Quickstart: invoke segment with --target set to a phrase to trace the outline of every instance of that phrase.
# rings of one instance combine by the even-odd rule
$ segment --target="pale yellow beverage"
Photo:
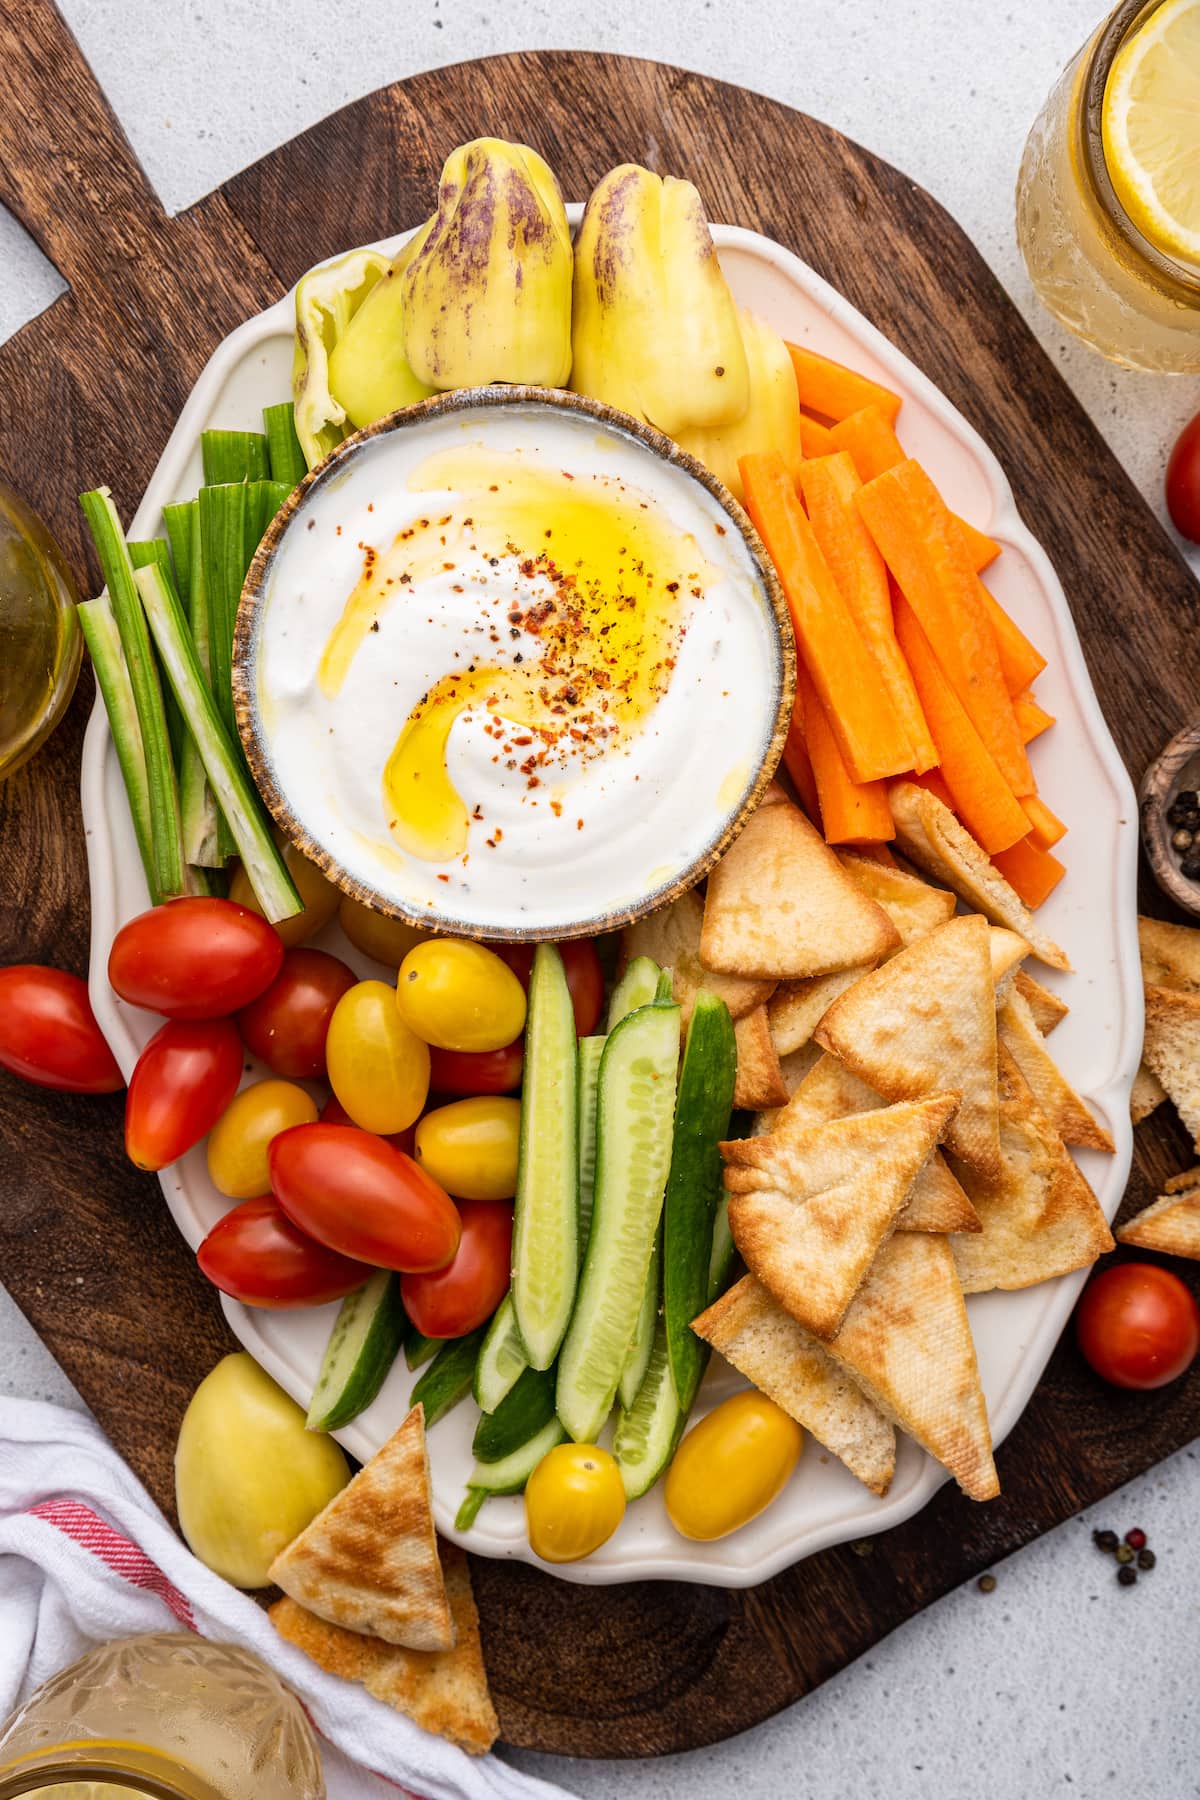
[[[1112,360],[1130,367],[1171,372],[1200,372],[1200,0],[1128,0],[1106,20],[1063,73],[1032,129],[1023,156],[1017,188],[1017,236],[1029,273],[1041,300],[1060,322]]]
[[[316,1741],[301,1706],[264,1664],[245,1651],[187,1634],[154,1633],[100,1647],[51,1679],[0,1730],[0,1800],[225,1800],[325,1800],[325,1785]]]

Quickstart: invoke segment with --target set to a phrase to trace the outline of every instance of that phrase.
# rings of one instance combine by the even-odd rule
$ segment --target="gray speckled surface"
[[[649,0],[629,11],[607,0],[421,0],[405,8],[382,0],[292,0],[287,8],[242,0],[59,0],[168,207],[186,206],[239,168],[344,102],[408,72],[501,50],[537,47],[609,49],[668,60],[759,89],[830,121],[903,168],[937,195],[967,228],[1159,515],[1162,467],[1175,430],[1200,404],[1200,383],[1119,372],[1070,341],[1034,308],[1012,235],[1012,190],[1023,136],[1056,72],[1087,34],[1104,0],[1014,0],[985,8],[917,0],[845,0],[835,9],[806,0]],[[1072,1521],[999,1567],[994,1594],[966,1588],[918,1617],[806,1701],[757,1730],[718,1748],[647,1764],[586,1764],[522,1755],[513,1759],[585,1796],[656,1800],[682,1793],[704,1800],[739,1792],[761,1799],[1038,1800],[1051,1794],[1177,1800],[1200,1795],[1198,1457],[1185,1450],[1082,1521]],[[15,224],[0,211],[0,339],[55,298],[62,284]],[[78,1395],[0,1291],[0,1386],[79,1406]],[[1127,1593],[1089,1542],[1092,1524],[1137,1524],[1151,1532],[1160,1566]]]

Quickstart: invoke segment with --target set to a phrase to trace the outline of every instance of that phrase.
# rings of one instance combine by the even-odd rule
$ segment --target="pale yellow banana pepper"
[[[588,201],[575,245],[572,389],[624,410],[675,438],[686,431],[727,426],[742,418],[749,402],[749,377],[735,303],[721,270],[699,193],[691,183],[659,175],[628,163],[605,175]]]
[[[803,456],[800,433],[800,411],[794,372],[784,341],[772,327],[755,315],[742,309],[739,318],[749,377],[749,404],[743,416],[733,424],[710,430],[689,429],[676,434],[678,443],[721,479],[739,501],[743,498],[743,488],[737,459],[752,452],[774,450],[780,454],[794,481],[798,479]]]
[[[557,181],[546,163],[528,147],[485,137],[460,147],[447,158],[440,177],[437,209],[426,238],[403,272],[402,285],[405,355],[417,379],[441,391],[495,382],[564,386],[570,369],[572,257],[569,228]]]
[[[388,261],[382,254],[369,250],[358,250],[311,270],[297,285],[295,341],[292,377],[296,432],[310,469],[347,436],[350,426],[345,408],[335,399],[330,387],[329,366],[331,353],[370,292],[388,270]]]
[[[404,352],[403,275],[425,241],[432,226],[432,219],[412,234],[353,315],[343,335],[335,343],[329,361],[329,384],[333,395],[355,428],[362,428],[429,395],[434,389],[416,378]]]

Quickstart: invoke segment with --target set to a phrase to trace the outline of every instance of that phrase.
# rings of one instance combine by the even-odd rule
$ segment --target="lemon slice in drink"
[[[1200,264],[1200,0],[1167,0],[1120,49],[1113,62],[1106,85],[1102,113],[1102,142],[1109,173],[1120,203],[1143,236],[1164,253]]]

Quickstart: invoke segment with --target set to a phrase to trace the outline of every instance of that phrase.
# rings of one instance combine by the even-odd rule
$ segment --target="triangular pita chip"
[[[787,1106],[760,1117],[772,1121],[762,1130],[803,1131],[841,1117],[873,1111],[885,1105],[882,1097],[827,1053],[819,1053],[819,1058],[795,1089]],[[949,1169],[940,1152],[935,1150],[914,1180],[908,1196],[895,1219],[895,1229],[958,1232],[979,1230],[979,1221],[964,1190]]]
[[[956,910],[955,896],[945,889],[933,887],[919,877],[899,867],[890,867],[852,850],[839,850],[836,854],[843,867],[862,891],[884,909],[899,933],[902,945],[907,945],[945,922]]]
[[[1085,1102],[1065,1078],[1052,1058],[1038,1029],[1028,1002],[1014,990],[1001,1008],[998,1017],[1000,1040],[1016,1061],[1040,1109],[1066,1143],[1114,1154],[1115,1146],[1112,1137],[1093,1117]]]
[[[778,1055],[771,1036],[766,1007],[761,1006],[734,1023],[737,1063],[733,1103],[735,1108],[754,1111],[782,1105],[789,1097]]]
[[[480,1641],[479,1625],[465,1553],[450,1543],[441,1543],[446,1588],[456,1632],[455,1648],[440,1652],[414,1651],[332,1625],[285,1595],[268,1612],[279,1634],[329,1673],[362,1685],[376,1698],[414,1720],[421,1728],[444,1737],[472,1755],[486,1754],[497,1738],[500,1726],[490,1697]]]
[[[1007,928],[992,926],[989,935],[989,945],[996,1002],[999,1006],[1012,990],[1022,959],[1030,953],[1030,946],[1027,940]]]
[[[894,1234],[881,1249],[846,1314],[841,1330],[828,1344],[829,1351],[851,1374],[878,1408],[953,1474],[963,1491],[976,1500],[992,1499],[999,1491],[987,1415],[967,1313],[948,1238],[905,1232]]]
[[[300,1604],[331,1623],[425,1652],[453,1648],[454,1624],[441,1569],[432,1512],[430,1482],[422,1406],[413,1408],[397,1431],[270,1566],[270,1579]]]
[[[1024,969],[1018,969],[1014,979],[1014,986],[1028,1004],[1038,1028],[1044,1036],[1048,1036],[1068,1013],[1069,1007],[1061,997],[1038,981]]]
[[[1173,1194],[1187,1191],[1200,1186],[1200,1166],[1194,1166],[1169,1177],[1164,1184],[1164,1193]]]
[[[1132,1081],[1130,1100],[1130,1111],[1133,1124],[1138,1125],[1168,1099],[1166,1090],[1155,1074],[1141,1061]]]
[[[781,982],[766,1004],[772,1038],[781,1057],[806,1045],[811,1039],[824,1013],[836,998],[853,985],[866,970],[857,968],[801,980]]]
[[[1139,947],[1144,984],[1191,992],[1200,992],[1200,930],[1139,915],[1138,922]]]
[[[1161,1253],[1191,1259],[1200,1259],[1200,1191],[1192,1188],[1181,1193],[1164,1195],[1118,1228],[1115,1235],[1119,1241]]]
[[[895,1434],[892,1426],[818,1340],[790,1317],[753,1276],[745,1276],[693,1323],[692,1329],[724,1356],[727,1361],[838,1457],[858,1479],[879,1496],[887,1493],[895,1470]]]
[[[798,1049],[780,1057],[779,1062],[780,1071],[784,1086],[790,1096],[807,1074],[822,1053],[818,1046],[810,1042]],[[771,1118],[775,1109],[771,1109],[764,1113],[760,1113],[758,1117]]]
[[[798,807],[776,804],[757,811],[708,879],[700,953],[704,967],[746,977],[796,979],[874,963],[898,942],[898,934],[884,911],[860,891]]]
[[[672,973],[673,997],[681,1008],[681,1029],[686,1030],[696,994],[702,987],[724,1000],[735,1021],[768,1001],[775,987],[775,980],[747,980],[706,970],[701,966],[699,950],[704,910],[702,899],[692,890],[685,891],[670,904],[625,927],[621,940],[621,971],[636,957],[644,954]]]
[[[996,1289],[1016,1290],[1089,1265],[1111,1248],[1113,1241],[1099,1203],[1057,1133],[1041,1113],[1017,1064],[1001,1047],[1000,1072],[1002,1172],[997,1179],[987,1179],[961,1165],[957,1171],[982,1222],[982,1232],[950,1239],[964,1292],[971,1293]]]
[[[1142,1059],[1162,1084],[1181,1117],[1196,1146],[1200,1151],[1200,995],[1158,986],[1146,986],[1145,991],[1145,1029]]]
[[[748,1268],[794,1319],[824,1339],[832,1336],[913,1184],[955,1111],[958,1096],[946,1093],[829,1122],[813,1129],[743,1139],[722,1145],[732,1236]]]
[[[947,1131],[947,1148],[985,1173],[999,1168],[996,1085],[996,1014],[987,923],[979,914],[955,917],[858,981],[825,1013],[815,1040],[890,1101],[912,1099],[933,1091],[958,1091],[961,1096],[960,1109]]]
[[[946,806],[936,796],[916,784],[900,780],[890,785],[889,799],[897,831],[897,842],[907,856],[997,925],[1011,929],[1027,939],[1035,956],[1050,966],[1064,971],[1071,966],[1064,952],[1035,928],[1032,914],[1008,882]]]

